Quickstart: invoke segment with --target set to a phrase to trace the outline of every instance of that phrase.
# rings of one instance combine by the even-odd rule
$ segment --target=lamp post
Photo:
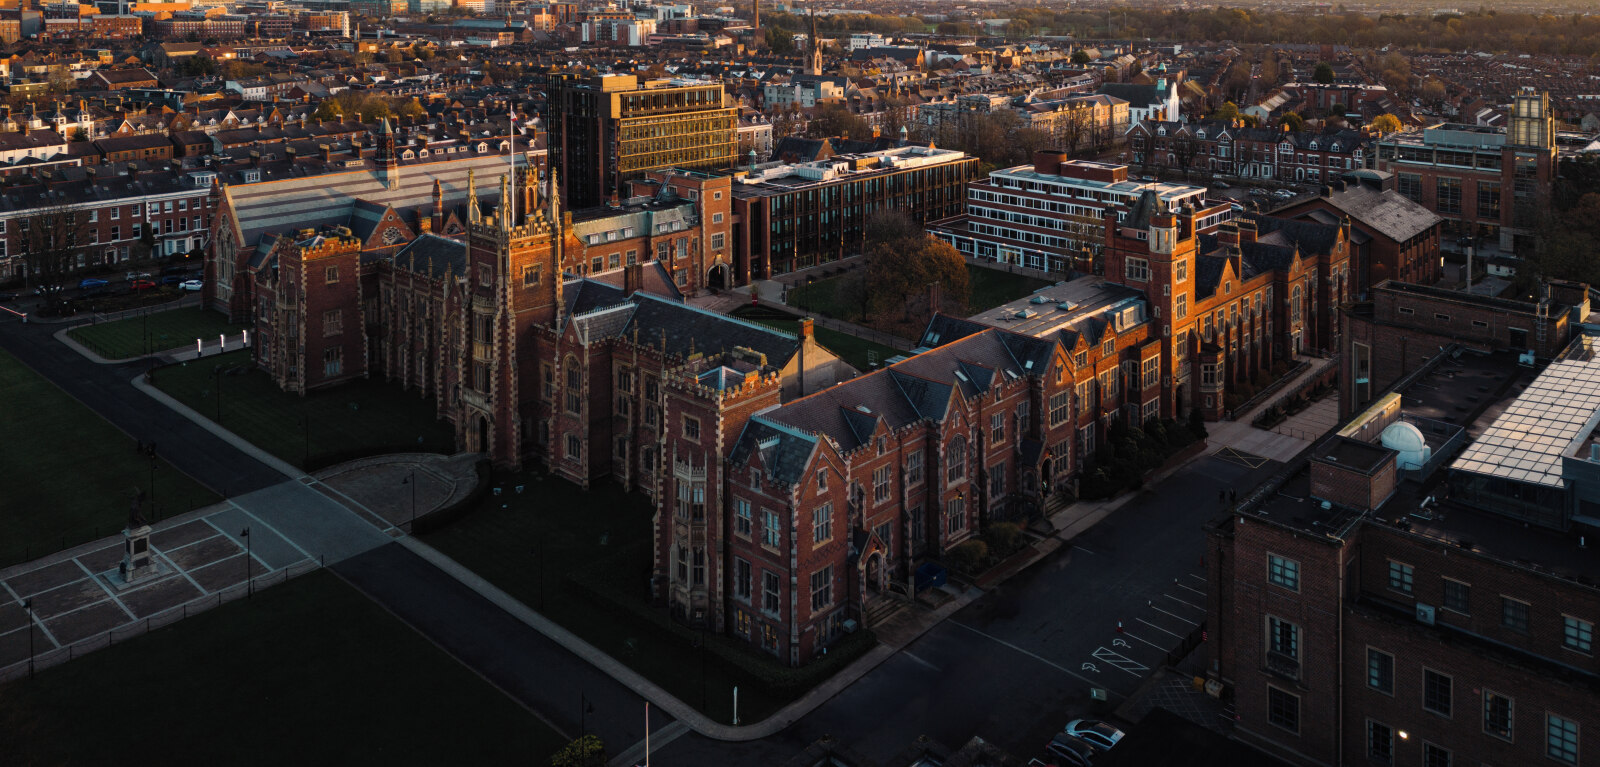
[[[580,692],[580,738],[587,735],[586,722],[586,718],[589,713],[593,713],[594,709],[591,703],[587,701],[585,695]]]
[[[253,597],[253,583],[251,579],[252,567],[251,556],[250,528],[246,527],[241,533],[241,537],[245,539],[247,551],[246,552],[246,575],[247,597]]]
[[[29,677],[33,679],[34,671],[34,654],[35,656],[33,635],[34,631],[33,625],[32,604],[32,598],[22,600],[22,605],[27,612],[27,623],[26,627],[28,632],[29,650]]]

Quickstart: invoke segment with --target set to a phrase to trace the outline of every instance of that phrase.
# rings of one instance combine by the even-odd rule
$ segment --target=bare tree
[[[57,203],[35,209],[27,216],[12,220],[20,230],[17,242],[30,285],[51,292],[59,289],[76,266],[76,260],[83,251],[85,215],[66,204]]]
[[[1174,165],[1182,171],[1185,180],[1188,180],[1191,167],[1202,149],[1201,143],[1185,130],[1172,137],[1169,142],[1169,146]]]

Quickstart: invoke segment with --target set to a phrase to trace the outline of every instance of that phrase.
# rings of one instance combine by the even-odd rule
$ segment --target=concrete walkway
[[[103,365],[121,364],[140,359],[151,359],[162,365],[183,361],[190,361],[205,356],[212,356],[230,351],[235,351],[249,347],[241,330],[233,340],[224,341],[220,347],[204,346],[202,351],[188,345],[155,352],[151,354],[117,359],[106,359],[78,342],[70,336],[70,331],[84,325],[79,324],[57,330],[53,336],[64,345],[72,349],[91,361]]]

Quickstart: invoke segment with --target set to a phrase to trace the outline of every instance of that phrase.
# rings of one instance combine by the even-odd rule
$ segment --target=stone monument
[[[127,527],[123,530],[124,540],[124,555],[118,571],[119,586],[126,586],[161,573],[161,569],[150,548],[149,539],[151,528],[146,522],[141,512],[145,497],[144,491],[140,490],[134,494],[131,502]]]

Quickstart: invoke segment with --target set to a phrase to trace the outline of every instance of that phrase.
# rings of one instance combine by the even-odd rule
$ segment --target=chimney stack
[[[626,266],[624,273],[624,284],[623,289],[625,297],[630,297],[635,293],[642,288],[644,264],[633,263]]]
[[[1256,223],[1253,219],[1246,219],[1242,218],[1233,220],[1237,230],[1237,239],[1240,244],[1252,244],[1256,242],[1258,233]]]
[[[797,321],[798,325],[798,335],[802,342],[814,337],[814,319],[807,317]]]

